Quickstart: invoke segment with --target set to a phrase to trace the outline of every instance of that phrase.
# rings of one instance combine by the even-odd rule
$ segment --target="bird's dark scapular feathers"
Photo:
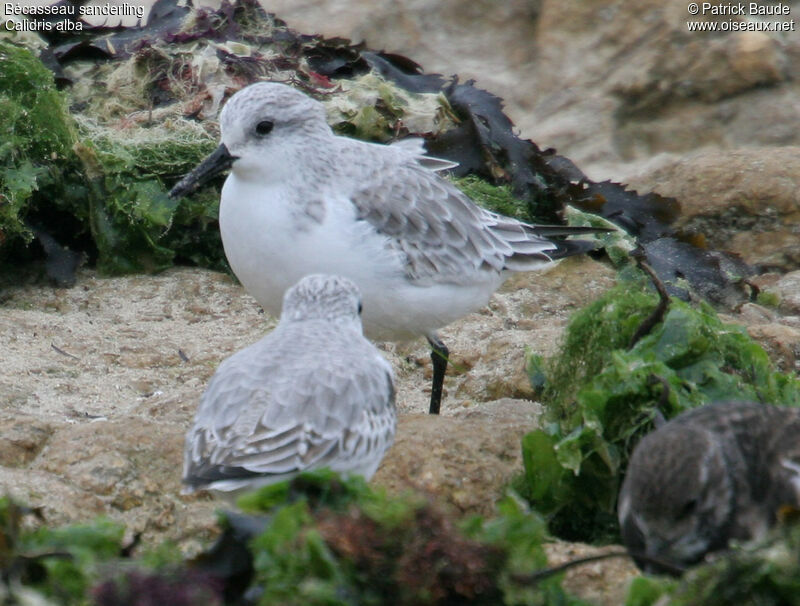
[[[554,260],[585,253],[597,249],[597,244],[593,242],[582,240],[566,240],[557,242],[556,243],[558,247],[556,251],[550,252],[548,250],[548,256]]]
[[[263,473],[252,471],[242,467],[238,467],[211,465],[203,465],[193,469],[191,474],[182,479],[182,483],[193,488],[201,488],[207,486],[211,483],[226,480],[243,480],[258,477],[264,477]]]
[[[533,225],[529,230],[539,237],[549,238],[558,236],[585,235],[607,233],[615,231],[614,229],[584,226],[535,225]],[[557,250],[546,251],[545,256],[553,260],[556,260],[585,253],[594,250],[598,248],[598,243],[584,240],[553,240],[552,242],[557,246]]]
[[[571,226],[549,225],[537,225],[531,225],[531,231],[537,235],[544,237],[560,236],[579,235],[586,235],[600,233],[607,233],[615,231],[613,228],[606,228],[586,226]]]

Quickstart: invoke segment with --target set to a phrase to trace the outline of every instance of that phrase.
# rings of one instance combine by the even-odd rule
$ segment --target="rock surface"
[[[400,417],[395,444],[373,480],[397,495],[407,489],[428,494],[449,504],[459,513],[492,515],[496,501],[503,496],[505,487],[522,469],[520,441],[524,434],[537,427],[542,410],[540,404],[531,401],[508,398],[462,408],[451,417],[438,417],[425,414],[404,415]]]
[[[577,567],[570,568],[565,574],[562,585],[572,593],[593,604],[604,604],[610,606],[624,605],[628,586],[631,580],[639,574],[638,569],[632,565],[629,558],[623,556],[600,560]],[[545,546],[549,565],[556,566],[579,559],[621,552],[622,548],[618,546],[597,547],[579,543],[571,543],[557,540]]]
[[[786,313],[796,316],[800,316],[800,271],[793,271],[779,278],[774,285],[774,292],[778,295],[780,309]]]
[[[543,147],[554,146],[595,179],[622,179],[636,172],[636,167],[661,153],[685,154],[693,149],[796,145],[800,142],[798,92],[800,37],[796,32],[690,32],[687,22],[741,20],[727,16],[690,17],[686,2],[649,0],[633,3],[617,0],[566,3],[555,0],[515,0],[499,4],[486,0],[475,2],[408,0],[370,2],[366,0],[276,0],[264,4],[298,30],[365,40],[369,46],[407,55],[428,71],[477,79],[479,85],[505,98],[509,114],[523,133]],[[790,14],[777,19],[796,19],[800,3],[789,1]]]
[[[130,533],[142,533],[145,542],[173,538],[188,554],[200,550],[216,533],[214,512],[219,505],[206,494],[181,496],[179,484],[184,435],[191,422],[198,399],[220,360],[257,339],[275,324],[229,276],[199,269],[177,268],[159,275],[103,279],[88,270],[81,271],[75,289],[54,289],[44,284],[7,288],[0,297],[0,330],[5,336],[4,373],[0,378],[0,401],[6,402],[0,421],[0,489],[29,504],[42,506],[47,519],[55,524],[87,519],[102,514],[125,523]],[[584,258],[568,260],[546,272],[514,276],[485,308],[442,330],[442,337],[454,353],[441,418],[425,414],[429,399],[430,357],[424,341],[383,347],[396,372],[400,417],[396,443],[373,481],[396,493],[412,488],[450,506],[457,515],[490,514],[510,479],[522,471],[520,437],[538,424],[541,407],[536,402],[502,396],[530,397],[531,393],[523,367],[526,346],[542,354],[552,354],[570,312],[614,284],[614,272],[603,264]],[[632,564],[626,560],[626,578],[632,574]]]
[[[215,504],[207,495],[181,496],[179,483],[184,436],[206,383],[221,360],[260,337],[275,324],[229,276],[199,269],[178,268],[156,276],[100,279],[90,270],[83,270],[74,289],[55,289],[43,284],[6,289],[1,298],[0,330],[6,337],[0,400],[6,403],[0,421],[0,487],[25,502],[43,506],[47,518],[56,524],[105,513],[124,522],[132,532],[143,532],[146,540],[166,536],[179,541],[190,551],[212,534]],[[521,470],[520,436],[537,424],[541,406],[529,400],[498,399],[498,394],[530,395],[523,367],[525,346],[545,354],[553,351],[567,317],[583,300],[598,296],[614,282],[614,271],[585,257],[565,262],[544,273],[517,276],[482,310],[446,328],[441,335],[455,353],[441,418],[427,416],[431,362],[424,341],[384,346],[397,375],[398,407],[401,414],[397,442],[375,480],[391,490],[417,489],[452,505],[457,512],[489,514],[510,478]]]
[[[666,159],[662,164],[630,179],[630,186],[640,190],[653,190],[681,201],[682,213],[675,226],[688,234],[704,234],[709,247],[739,253],[747,263],[757,266],[762,270],[787,271],[800,266],[800,147],[786,146],[714,151],[699,151],[677,158]]]

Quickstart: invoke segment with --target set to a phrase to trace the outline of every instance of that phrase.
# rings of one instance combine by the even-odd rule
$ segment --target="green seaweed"
[[[266,487],[239,500],[239,506],[247,512],[270,512],[269,526],[251,542],[256,573],[254,582],[263,589],[259,604],[439,604],[444,603],[487,604],[580,604],[563,593],[558,576],[526,583],[521,578],[547,566],[542,544],[546,539],[546,525],[541,517],[529,511],[519,499],[507,497],[498,504],[498,516],[489,520],[476,516],[458,525],[424,499],[411,495],[389,497],[383,490],[371,488],[361,479],[341,479],[327,472],[300,475],[295,481]]]
[[[613,351],[625,349],[632,336],[647,315],[655,308],[658,298],[654,292],[645,289],[643,283],[635,284],[623,282],[601,297],[572,315],[560,346],[558,356],[547,362],[542,370],[546,377],[543,395],[543,400],[556,410],[568,408],[579,389],[600,372],[608,361],[608,354]],[[556,417],[566,415],[567,411],[555,412]],[[528,368],[536,359],[528,356]]]
[[[494,185],[479,177],[472,175],[464,177],[451,179],[455,185],[476,203],[487,209],[500,214],[516,218],[522,221],[529,222],[534,220],[529,211],[529,205],[523,200],[513,194],[510,185]]]
[[[732,604],[756,604],[766,606],[800,605],[800,524],[795,520],[787,520],[773,529],[764,539],[743,544],[734,544],[725,552],[718,554],[709,562],[696,566],[685,573],[680,580],[657,577],[638,577],[628,591],[626,606],[651,606],[655,604],[678,606],[726,606]]]
[[[657,299],[639,282],[625,281],[572,317],[559,354],[547,362],[530,356],[527,363],[535,381],[541,384],[544,375],[543,401],[547,404],[548,425],[523,437],[524,475],[515,486],[540,511],[548,517],[552,531],[566,539],[601,542],[615,539],[618,531],[615,514],[617,492],[630,452],[638,440],[651,429],[657,413],[670,418],[685,410],[721,399],[751,400],[786,405],[800,405],[800,380],[775,371],[763,349],[740,326],[724,324],[707,304],[693,306],[673,298],[664,319],[629,350],[627,345],[640,323],[655,307]]]
[[[668,578],[657,578],[646,576],[639,576],[632,580],[626,596],[625,606],[652,606],[674,586],[676,582],[672,579]]]
[[[506,559],[497,581],[503,592],[503,604],[559,604],[577,606],[586,603],[565,593],[560,585],[563,574],[542,578],[530,583],[524,580],[536,572],[547,567],[547,559],[542,545],[549,540],[547,525],[543,517],[531,510],[513,491],[497,503],[497,516],[486,520],[479,516],[466,521],[462,527],[467,535],[499,549],[506,554]]]
[[[778,308],[781,302],[780,296],[776,293],[771,291],[760,291],[757,296],[757,303],[761,305],[774,308]]]
[[[163,176],[180,174],[196,164],[215,146],[214,140],[201,129],[172,122],[158,127],[132,127],[126,135],[83,121],[80,129],[85,141],[76,147],[90,178],[89,223],[98,252],[97,267],[104,275],[160,270],[172,265],[176,257],[214,268],[224,267],[224,257],[217,227],[219,191],[202,190],[180,201],[170,198],[162,181]]]
[[[584,603],[565,594],[560,585],[562,574],[539,574],[548,566],[543,546],[548,537],[545,521],[512,493],[497,504],[497,515],[488,519],[477,516],[459,521],[417,494],[389,495],[383,489],[369,487],[362,477],[344,478],[325,469],[260,489],[241,498],[239,504],[246,514],[220,514],[220,524],[264,531],[229,535],[221,549],[216,545],[203,557],[186,560],[174,543],[122,548],[123,526],[103,518],[85,523],[50,528],[36,511],[19,506],[8,499],[0,499],[0,582],[0,590],[34,591],[60,604],[173,603],[179,605],[220,603],[223,584],[231,599],[249,590],[259,604],[394,605],[454,604],[477,605],[579,605]]]
[[[56,598],[63,604],[82,603],[84,594],[99,575],[98,564],[115,558],[119,555],[125,527],[102,517],[90,523],[69,525],[57,528],[41,527],[27,537],[24,543],[27,550],[44,552],[49,551],[68,554],[68,557],[54,557],[42,559],[42,563],[45,573],[43,581],[35,584],[46,595]]]
[[[44,161],[67,157],[75,137],[74,125],[67,112],[65,97],[56,89],[52,73],[28,50],[0,40],[0,98],[6,111],[0,113],[2,120],[3,146],[12,148],[16,157],[27,156]]]
[[[213,138],[196,124],[180,119],[142,126],[130,125],[124,132],[81,117],[77,124],[67,110],[66,97],[55,88],[52,73],[29,51],[0,40],[0,132],[4,137],[0,150],[0,249],[5,254],[21,254],[19,248],[32,240],[31,224],[65,244],[88,248],[89,258],[104,275],[165,269],[177,258],[216,268],[226,267],[216,224],[218,196],[204,191],[180,202],[170,199],[162,179],[174,178],[193,167],[216,144]]]
[[[589,227],[605,228],[611,231],[594,234],[590,236],[598,242],[598,248],[602,248],[608,258],[615,267],[626,276],[631,272],[632,263],[630,253],[637,245],[636,237],[629,234],[617,225],[600,216],[581,211],[568,205],[565,209],[565,215],[569,225]]]
[[[32,529],[25,518],[42,518],[38,510],[27,508],[16,503],[8,497],[1,497],[0,502],[0,581],[14,585],[25,585],[64,605],[84,604],[87,591],[100,573],[100,564],[119,557],[124,527],[105,518],[99,518],[90,523],[76,524],[53,528],[40,524]]]
[[[24,221],[31,213],[31,204],[41,210],[51,206],[64,206],[59,185],[62,179],[61,172],[75,168],[75,158],[71,151],[76,135],[75,126],[67,111],[65,97],[56,90],[52,73],[28,50],[0,40],[0,237],[0,246],[20,240],[27,242],[32,239],[32,232]]]
[[[121,175],[126,174],[142,179],[159,179],[167,177],[179,177],[193,168],[217,146],[217,140],[195,123],[184,119],[174,119],[151,125],[131,125],[125,128],[104,127],[83,117],[79,123],[80,133],[84,139],[89,139],[96,150],[99,161],[107,172]]]

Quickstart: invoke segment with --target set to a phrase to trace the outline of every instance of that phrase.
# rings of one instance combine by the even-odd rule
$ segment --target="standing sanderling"
[[[183,195],[228,167],[233,168],[222,190],[219,222],[226,256],[236,276],[266,310],[277,313],[284,291],[308,273],[328,273],[346,276],[356,283],[364,296],[364,332],[374,340],[403,340],[425,335],[432,347],[433,374],[430,413],[438,413],[448,352],[435,330],[485,305],[510,272],[539,269],[558,259],[590,250],[594,244],[582,241],[550,241],[546,237],[604,231],[587,228],[530,225],[483,209],[435,172],[453,164],[423,155],[422,144],[378,145],[335,135],[326,122],[324,105],[284,84],[261,82],[242,89],[227,102],[220,115],[222,144],[169,192],[174,198]]]
[[[394,440],[396,424],[392,367],[362,334],[360,292],[350,280],[337,276],[309,275],[286,292],[279,323],[265,338],[225,359],[211,379],[199,405],[193,426],[186,435],[183,480],[188,492],[203,488],[232,497],[240,492],[293,477],[303,471],[325,467],[341,473],[362,475],[369,480]]]
[[[725,548],[731,539],[742,541],[762,537],[775,522],[782,507],[800,508],[800,409],[750,402],[720,402],[685,412],[645,437],[637,445],[631,457],[619,498],[618,515],[624,542],[642,568],[650,572],[659,572],[675,566],[684,567],[700,561],[707,553]]]

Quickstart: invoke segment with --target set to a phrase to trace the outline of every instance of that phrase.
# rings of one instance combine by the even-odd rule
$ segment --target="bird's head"
[[[699,562],[708,552],[725,546],[735,507],[735,488],[726,457],[724,446],[714,432],[684,424],[669,423],[642,439],[632,454],[618,501],[618,514],[623,540],[631,553],[647,556],[636,562],[646,570],[657,573],[659,560],[671,565],[684,566]]]
[[[334,322],[358,322],[360,327],[361,301],[361,295],[357,286],[350,280],[341,276],[318,274],[313,274],[303,278],[285,293],[281,315],[281,322],[288,321],[300,321],[316,319],[322,319]]]
[[[170,191],[171,197],[182,197],[210,180],[218,174],[230,168],[241,178],[255,177],[262,182],[297,169],[297,161],[304,151],[315,147],[315,141],[319,142],[332,136],[332,132],[326,121],[324,105],[288,85],[270,82],[259,82],[246,87],[233,95],[223,108],[220,115],[221,143],[216,149]]]

